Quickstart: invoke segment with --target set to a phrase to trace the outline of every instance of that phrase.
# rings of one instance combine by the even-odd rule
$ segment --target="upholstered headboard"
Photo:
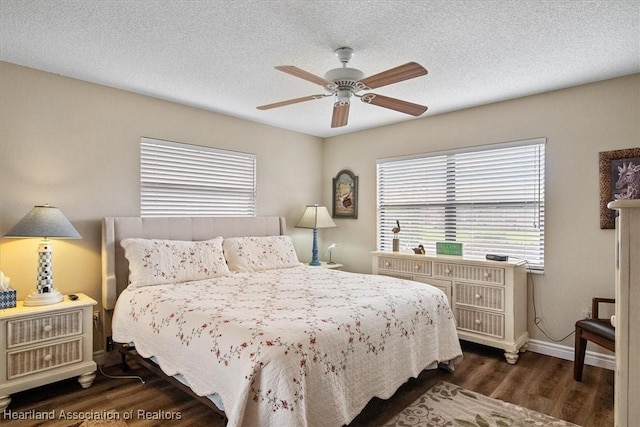
[[[284,217],[106,217],[103,222],[102,239],[102,305],[105,310],[113,310],[118,296],[126,288],[128,281],[129,268],[120,241],[126,238],[168,239],[175,240],[191,240],[195,241],[211,239],[220,236],[224,238],[234,237],[265,236],[282,235],[286,234],[286,223]]]

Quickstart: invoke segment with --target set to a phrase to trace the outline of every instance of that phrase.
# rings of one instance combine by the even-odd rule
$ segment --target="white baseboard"
[[[544,341],[534,340],[529,340],[528,345],[528,351],[534,352],[567,360],[574,361],[574,348]],[[590,351],[586,351],[585,364],[593,366],[600,367],[611,370],[615,370],[615,356]]]

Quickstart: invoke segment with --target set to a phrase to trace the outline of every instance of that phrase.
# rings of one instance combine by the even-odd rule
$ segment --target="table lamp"
[[[305,211],[295,227],[298,228],[304,228],[313,229],[313,235],[312,258],[309,265],[314,266],[320,266],[321,264],[318,258],[317,229],[322,228],[326,228],[337,227],[337,226],[332,219],[326,207],[317,204],[306,206]]]
[[[334,264],[336,263],[332,261],[332,251],[338,246],[334,243],[332,243],[327,249],[327,251],[329,258],[328,264]]]
[[[49,238],[64,239],[78,239],[82,238],[78,232],[60,210],[47,204],[43,206],[35,206],[26,216],[4,235],[4,237],[17,238],[39,237],[44,239],[40,242],[38,249],[39,260],[37,277],[36,290],[23,301],[23,306],[39,306],[57,303],[63,301],[63,296],[53,287],[52,262],[52,250]]]

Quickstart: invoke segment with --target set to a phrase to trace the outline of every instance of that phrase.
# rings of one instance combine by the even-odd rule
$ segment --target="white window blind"
[[[533,270],[542,270],[544,266],[544,204],[545,138],[476,148],[469,150],[429,154],[405,158],[383,159],[377,163],[377,230],[379,250],[392,250],[393,229],[398,219],[401,226],[400,239],[401,249],[411,249],[422,243],[429,254],[435,254],[435,243],[439,241],[454,241],[463,243],[464,255],[473,258],[484,258],[487,253],[505,254],[513,258],[526,259]]]
[[[256,155],[146,138],[142,138],[140,144],[140,196],[142,216],[255,216],[256,186]]]

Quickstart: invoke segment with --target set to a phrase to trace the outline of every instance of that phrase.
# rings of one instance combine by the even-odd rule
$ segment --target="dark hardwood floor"
[[[350,426],[376,426],[382,424],[416,399],[438,381],[446,381],[477,392],[538,411],[586,427],[613,427],[613,371],[586,365],[582,382],[573,381],[573,362],[529,352],[523,353],[516,365],[507,365],[501,351],[465,342],[463,346],[465,357],[453,373],[440,370],[423,372],[418,378],[407,381],[390,400],[373,399]],[[132,363],[132,369],[124,374],[118,366],[105,368],[105,373],[112,375],[140,375],[146,380],[145,385],[134,379],[110,379],[99,373],[92,388],[84,389],[73,379],[14,394],[9,409],[16,414],[29,412],[38,413],[55,411],[56,419],[43,421],[31,420],[9,420],[4,414],[0,414],[1,426],[79,426],[83,420],[58,419],[61,410],[71,415],[116,411],[122,418],[126,412],[133,415],[126,423],[130,426],[223,426],[223,419],[211,409],[196,401],[145,369]]]

